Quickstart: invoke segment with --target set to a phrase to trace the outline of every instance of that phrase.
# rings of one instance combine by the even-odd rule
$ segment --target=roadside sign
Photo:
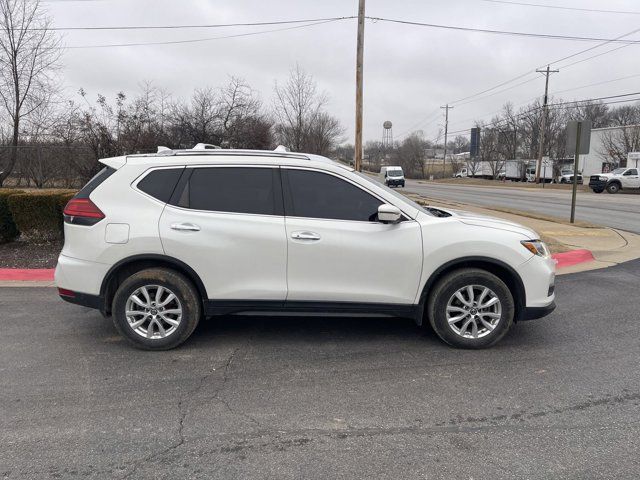
[[[640,152],[629,152],[627,158],[627,167],[633,167],[637,168],[640,164]]]
[[[476,127],[471,129],[470,142],[470,155],[472,158],[479,156],[480,144],[480,127]]]
[[[576,155],[576,140],[579,122],[581,125],[580,141],[579,154],[588,154],[590,150],[591,128],[591,121],[586,120],[582,121],[572,121],[567,124],[566,134],[567,132],[566,151],[567,155]]]

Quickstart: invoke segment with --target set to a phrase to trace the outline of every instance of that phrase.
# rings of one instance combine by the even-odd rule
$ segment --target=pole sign
[[[590,150],[591,132],[591,121],[585,120],[581,121],[572,121],[567,124],[566,134],[567,132],[566,151],[566,155],[584,154],[588,154]],[[579,151],[576,153],[576,144],[578,127],[578,123],[581,123],[581,129]]]
[[[480,127],[476,127],[471,129],[470,148],[470,154],[471,158],[477,157],[479,155],[480,147]]]

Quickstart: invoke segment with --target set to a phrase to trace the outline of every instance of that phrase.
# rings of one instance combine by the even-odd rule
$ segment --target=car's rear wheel
[[[486,271],[478,269],[461,269],[449,273],[436,284],[429,299],[427,311],[430,323],[437,335],[447,343],[455,347],[476,349],[490,347],[503,338],[513,323],[515,311],[514,299],[509,289],[501,279]]]
[[[607,192],[611,194],[615,194],[619,192],[620,188],[620,185],[617,183],[610,183],[606,188]]]
[[[202,313],[201,300],[197,291],[189,280],[181,274],[170,269],[158,268],[139,271],[128,278],[119,287],[114,297],[112,310],[114,323],[118,331],[136,347],[149,350],[165,350],[173,348],[184,342],[194,332]]]

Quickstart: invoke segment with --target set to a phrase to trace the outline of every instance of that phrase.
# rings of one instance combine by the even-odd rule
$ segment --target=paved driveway
[[[492,187],[424,182],[410,180],[406,182],[407,188],[398,191],[414,192],[435,199],[451,200],[479,206],[498,206],[558,217],[568,220],[570,216],[571,194],[570,190],[543,189],[533,189],[518,187],[508,187],[500,186]],[[576,219],[640,234],[640,194],[621,194],[612,195],[607,193],[597,194],[590,192],[579,192],[577,198]]]
[[[158,354],[131,349],[97,313],[60,302],[52,289],[0,288],[0,477],[13,479],[86,478],[230,479],[367,478],[409,479],[463,478],[637,478],[640,474],[638,447],[640,411],[640,321],[637,308],[640,261],[604,270],[559,277],[558,282],[559,309],[547,319],[517,325],[498,347],[483,352],[448,349],[429,332],[422,333],[409,321],[393,319],[224,317],[202,324],[183,348]]]

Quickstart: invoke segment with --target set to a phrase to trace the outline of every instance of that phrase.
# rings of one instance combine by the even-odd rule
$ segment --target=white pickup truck
[[[634,167],[635,168],[618,168],[609,173],[604,173],[590,176],[589,187],[596,193],[601,193],[606,189],[608,193],[614,194],[623,189],[640,189],[640,182],[639,169]]]

